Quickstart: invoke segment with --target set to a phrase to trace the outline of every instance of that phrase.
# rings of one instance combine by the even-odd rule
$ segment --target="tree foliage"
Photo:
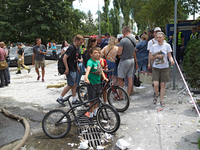
[[[200,88],[200,75],[199,71],[200,65],[200,54],[199,56],[200,50],[200,39],[198,39],[194,38],[189,41],[186,48],[185,53],[183,64],[184,70],[188,77],[189,78],[188,81],[192,87]]]
[[[119,21],[120,21],[119,18],[119,12],[117,8],[115,6],[113,10],[112,8],[109,13],[110,27],[110,31],[113,36],[117,36],[117,34],[119,34],[120,27],[119,24],[120,26]]]
[[[111,31],[109,29],[109,8],[110,0],[104,0],[103,13],[103,19],[105,28],[107,31],[105,32],[107,32]]]
[[[86,17],[85,18],[85,23],[82,27],[81,30],[83,31],[83,35],[88,35],[97,34],[97,27],[94,23],[93,16],[90,10],[89,10]]]
[[[149,27],[150,29],[154,27],[155,26],[159,26],[163,28],[164,28],[167,23],[173,23],[174,21],[174,1],[172,0],[141,0],[134,0],[132,4],[131,16],[132,16],[137,23],[139,28],[144,31],[144,27]],[[186,20],[188,17],[188,12],[186,8],[184,6],[184,2],[181,0],[182,1],[178,1],[178,5],[177,12],[178,20]]]
[[[64,40],[71,40],[73,34],[77,34],[79,32],[78,30],[83,24],[81,20],[85,17],[85,13],[73,8],[72,3],[75,0],[59,0],[55,1],[51,0],[47,1],[43,0],[37,0],[39,1],[33,0],[4,0],[3,3],[5,4],[0,6],[0,19],[1,17],[0,26],[0,36],[1,34],[0,40],[15,42],[27,42],[29,43],[34,41],[36,37],[40,37],[45,44],[49,41],[55,41],[60,42]]]

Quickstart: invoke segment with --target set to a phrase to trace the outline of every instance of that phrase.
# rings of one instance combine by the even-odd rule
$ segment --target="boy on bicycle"
[[[88,61],[87,63],[87,67],[85,77],[85,82],[89,84],[87,85],[88,95],[88,100],[89,100],[93,99],[98,98],[98,95],[99,94],[95,93],[100,91],[101,75],[102,75],[103,79],[107,81],[109,80],[106,78],[104,73],[102,69],[99,60],[98,62],[99,56],[99,49],[101,48],[96,47],[89,49],[89,53],[91,57]],[[89,118],[91,124],[95,124],[94,123],[93,117],[96,118],[97,110],[97,104],[89,110],[90,117]],[[92,102],[91,101],[89,106],[93,105],[93,104],[95,101]],[[93,88],[94,86],[94,90]]]

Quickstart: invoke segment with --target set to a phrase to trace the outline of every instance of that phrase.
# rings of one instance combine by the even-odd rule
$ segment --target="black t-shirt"
[[[23,48],[19,48],[21,49],[18,49],[18,54],[21,55],[24,53],[24,49]]]
[[[78,57],[80,60],[81,56],[81,52],[79,46],[76,50],[76,47],[74,45],[70,45],[66,52],[64,53],[70,57],[67,58],[68,68],[69,66],[69,71],[75,72],[77,71],[77,67]]]

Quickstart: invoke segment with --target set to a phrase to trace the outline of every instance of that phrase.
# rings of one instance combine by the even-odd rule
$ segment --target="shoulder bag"
[[[7,68],[8,66],[8,65],[5,59],[4,61],[0,61],[0,70],[3,70]]]

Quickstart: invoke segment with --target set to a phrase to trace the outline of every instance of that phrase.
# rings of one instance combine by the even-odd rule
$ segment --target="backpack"
[[[82,54],[83,59],[84,67],[87,68],[87,61],[91,58],[88,52],[88,51],[87,49],[83,55]]]
[[[64,54],[59,58],[58,63],[58,72],[60,75],[64,74],[64,73],[66,69],[64,64],[63,59]]]

